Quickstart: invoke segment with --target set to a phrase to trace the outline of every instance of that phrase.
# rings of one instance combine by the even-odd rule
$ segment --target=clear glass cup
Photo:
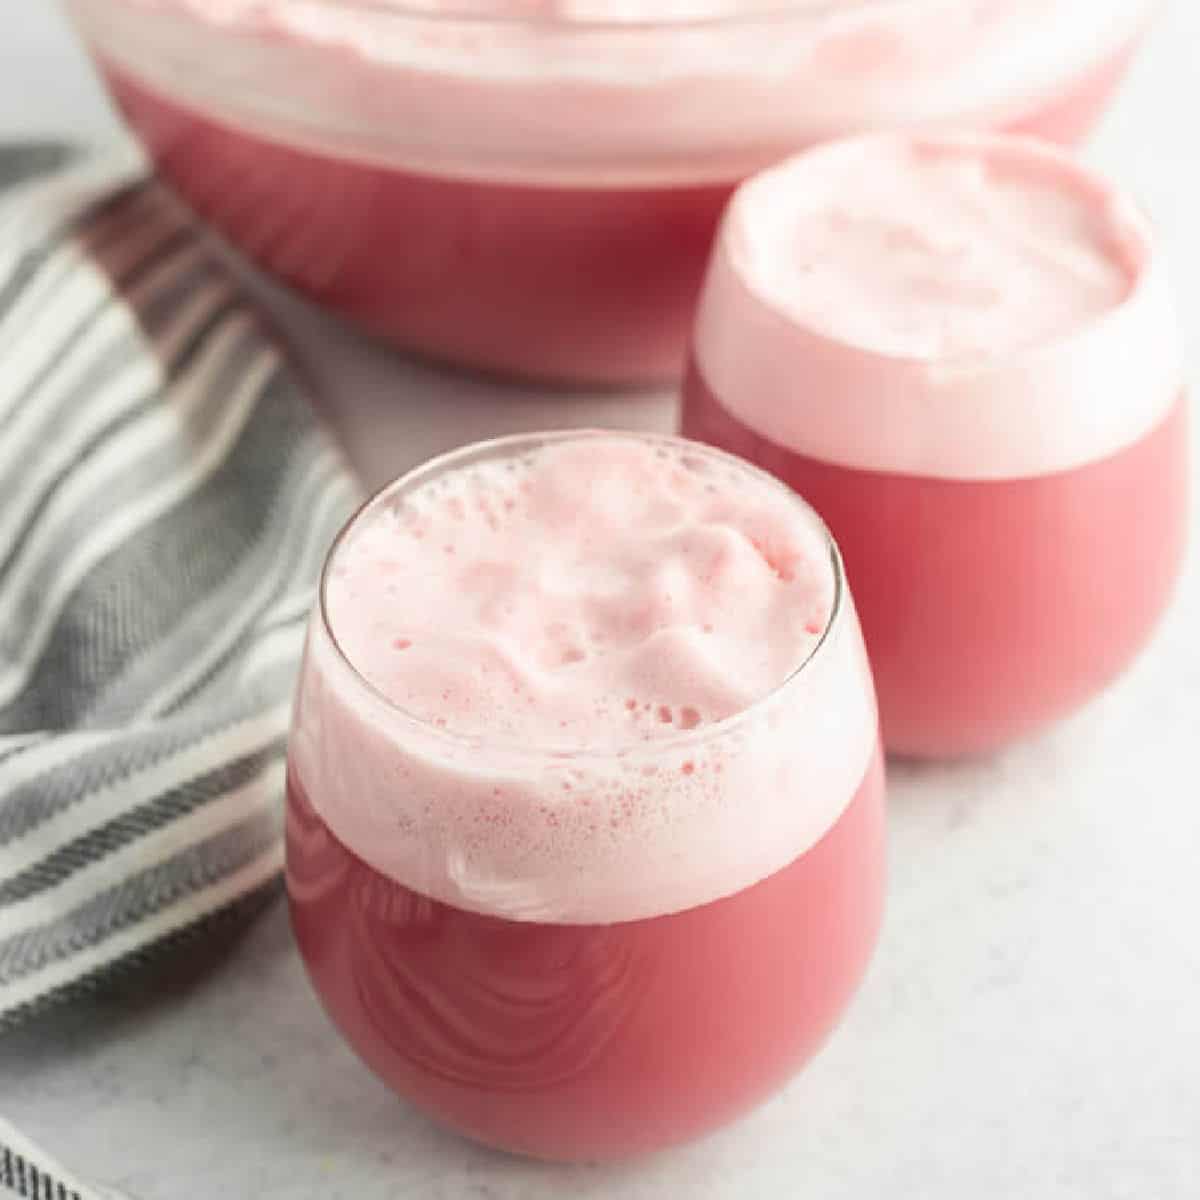
[[[328,576],[360,521],[459,466],[510,459],[547,442],[606,435],[567,433],[508,438],[459,450],[385,487],[350,523],[332,549],[310,627],[289,749],[286,875],[293,926],[308,972],[332,1020],[366,1063],[402,1096],[464,1134],[507,1150],[549,1159],[594,1161],[638,1154],[699,1135],[740,1115],[779,1087],[811,1056],[837,1023],[864,973],[880,928],[885,875],[884,782],[871,680],[838,551],[811,510],[787,493],[826,543],[836,602],[816,649],[777,689],[726,720],[603,750],[551,750],[463,736],[401,710],[372,688],[341,651],[325,602]],[[691,447],[696,470],[745,473],[757,486],[779,484],[716,450]],[[622,804],[664,814],[665,823],[622,841]],[[677,447],[678,439],[629,436],[656,446]],[[543,874],[549,844],[554,880]]]
[[[840,0],[827,4],[768,0],[674,6],[674,19],[590,19],[611,9],[597,2],[583,20],[549,6],[515,17],[479,4],[330,0],[67,0],[118,106],[166,176],[191,206],[257,262],[331,309],[415,352],[489,371],[576,384],[617,385],[678,379],[694,306],[719,213],[735,183],[768,163],[817,140],[862,129],[920,124],[1018,129],[1065,141],[1079,140],[1106,106],[1158,0]]]

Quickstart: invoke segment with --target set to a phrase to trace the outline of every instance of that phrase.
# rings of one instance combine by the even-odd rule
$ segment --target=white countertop
[[[481,1150],[437,1129],[393,1097],[358,1064],[322,1016],[293,949],[281,905],[232,942],[204,951],[186,973],[75,1008],[0,1041],[0,1109],[80,1172],[122,1187],[141,1200],[302,1200],[545,1200],[558,1196],[638,1200],[1198,1200],[1200,1186],[1200,573],[1196,556],[1164,632],[1122,683],[1066,726],[984,764],[892,769],[892,870],[889,918],[877,960],[848,1019],[810,1069],[760,1112],[702,1143],[623,1168],[548,1168]],[[295,305],[285,315],[321,385],[324,403],[362,472],[375,483],[440,448],[501,431],[571,423],[667,429],[674,419],[670,398],[540,396],[415,367],[364,343]],[[1174,0],[1090,156],[1126,179],[1158,218],[1172,254],[1193,364],[1200,349],[1200,4]],[[49,133],[95,139],[117,128],[53,4],[28,0],[0,43],[0,138]]]

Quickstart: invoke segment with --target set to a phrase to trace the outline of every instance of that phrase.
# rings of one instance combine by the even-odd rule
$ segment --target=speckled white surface
[[[562,1170],[515,1161],[468,1145],[416,1116],[361,1069],[326,1022],[306,984],[279,906],[233,943],[208,949],[171,973],[0,1040],[0,1110],[81,1172],[123,1187],[140,1200],[294,1199],[545,1200],[561,1196],[638,1200],[1197,1200],[1200,1188],[1200,584],[1195,554],[1182,593],[1161,637],[1118,687],[1065,727],[985,764],[892,770],[892,903],[879,957],[849,1018],[811,1069],[759,1113],[704,1143],[623,1168]],[[569,400],[509,391],[404,364],[292,307],[286,317],[301,338],[335,421],[363,472],[375,482],[436,450],[489,433],[554,424],[669,426],[672,405],[662,397]],[[1175,0],[1090,155],[1131,183],[1159,219],[1174,259],[1191,360],[1200,363],[1200,5]],[[0,43],[0,136],[59,131],[95,135],[114,128],[53,7],[30,3]]]

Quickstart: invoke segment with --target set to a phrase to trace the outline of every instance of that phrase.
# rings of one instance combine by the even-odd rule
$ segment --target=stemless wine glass
[[[374,515],[462,467],[511,461],[538,447],[612,435],[565,433],[514,437],[470,447],[433,461],[385,488],[350,522],[331,551],[308,637],[289,750],[287,880],[294,930],[309,974],[331,1018],[365,1062],[401,1095],[452,1127],[485,1143],[550,1160],[602,1160],[648,1151],[701,1134],[739,1115],[778,1087],[811,1056],[844,1011],[866,967],[880,926],[885,868],[883,776],[871,679],[838,551],[812,511],[773,479],[724,453],[671,438],[620,436],[677,453],[716,486],[769,488],[818,532],[832,587],[832,614],[809,656],[776,689],[727,719],[603,749],[550,749],[461,734],[396,706],[372,686],[343,652],[327,599],[339,556]]]
[[[770,469],[821,512],[842,548],[860,612],[879,697],[884,741],[889,750],[920,757],[987,753],[1068,714],[1110,683],[1145,645],[1168,603],[1185,552],[1188,508],[1187,415],[1176,316],[1160,252],[1146,218],[1128,198],[1063,152],[1033,141],[996,135],[880,135],[829,143],[760,175],[735,196],[710,267],[684,392],[682,431]],[[897,350],[876,325],[842,321],[834,301],[812,292],[803,312],[784,292],[805,286],[807,258],[789,266],[788,223],[820,186],[830,190],[834,223],[878,242],[878,254],[853,258],[857,286],[891,304],[902,279],[914,300],[946,320],[993,322],[968,351],[927,350]],[[1009,344],[988,308],[1020,321],[1018,309],[1056,301],[1032,297],[1022,276],[965,277],[970,256],[1012,246],[1039,269],[1061,272],[1068,298],[1104,275],[1069,239],[1094,237],[1121,269],[1122,291],[1026,343]],[[984,181],[977,197],[938,194],[939,214],[965,212],[981,226],[969,237],[945,237],[936,224],[913,230],[893,220],[894,196],[868,194],[853,173],[903,154],[945,163],[950,187]],[[989,232],[987,201],[1022,183],[1038,182],[1019,217],[1005,211]],[[837,256],[834,236],[819,253]],[[900,308],[896,328],[912,317]]]

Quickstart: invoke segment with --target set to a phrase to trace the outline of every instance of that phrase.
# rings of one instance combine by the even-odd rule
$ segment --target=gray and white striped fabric
[[[84,1182],[29,1141],[0,1117],[0,1200],[18,1197],[22,1200],[128,1200],[123,1195],[113,1190]]]
[[[61,148],[0,148],[0,1031],[61,999],[89,991],[167,946],[260,906],[276,889],[281,860],[282,760],[294,670],[323,552],[355,501],[356,488],[285,362],[196,226],[131,153],[74,160]]]

